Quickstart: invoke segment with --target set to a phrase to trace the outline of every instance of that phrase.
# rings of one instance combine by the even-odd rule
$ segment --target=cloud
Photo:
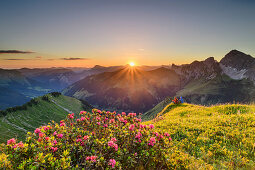
[[[28,54],[33,53],[35,52],[27,51],[13,50],[0,50],[0,54]]]
[[[13,59],[3,59],[6,60],[12,60],[10,61],[14,60],[12,61],[21,60],[28,60],[26,59],[19,59],[15,58]]]
[[[44,57],[40,56],[37,56],[34,58],[38,59],[42,59]]]
[[[87,58],[60,58],[60,60],[90,60]]]

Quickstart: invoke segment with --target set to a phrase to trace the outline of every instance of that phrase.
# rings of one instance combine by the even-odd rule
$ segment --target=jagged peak
[[[241,69],[245,69],[250,67],[254,65],[255,63],[255,58],[249,55],[244,53],[237,50],[232,50],[221,59],[220,64],[224,64],[222,65],[233,67],[239,70]]]
[[[214,57],[209,57],[204,61],[207,62],[215,62],[215,61]]]
[[[249,55],[237,50],[231,50],[230,52],[226,54],[224,58],[222,60],[225,58],[234,58],[232,59],[238,58],[253,59],[255,59],[250,55]]]

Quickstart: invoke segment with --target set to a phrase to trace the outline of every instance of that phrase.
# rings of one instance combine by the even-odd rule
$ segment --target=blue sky
[[[216,0],[212,1],[206,0],[133,0],[95,0],[91,1],[79,0],[72,1],[62,0],[8,0],[6,1],[0,1],[0,50],[12,50],[31,51],[35,53],[20,54],[16,53],[0,54],[0,67],[24,67],[77,66],[92,66],[96,64],[107,65],[120,65],[128,62],[133,61],[140,65],[155,65],[175,63],[179,64],[192,62],[194,60],[202,60],[213,55],[218,61],[228,52],[233,49],[237,49],[244,52],[255,56],[255,2],[246,0]],[[75,58],[75,60],[65,60]]]

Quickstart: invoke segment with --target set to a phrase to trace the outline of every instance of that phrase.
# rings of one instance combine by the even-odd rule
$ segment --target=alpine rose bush
[[[5,160],[0,165],[1,169],[70,169],[74,168],[97,169],[132,169],[136,168],[143,169],[165,169],[169,168],[168,166],[165,152],[172,144],[168,133],[161,133],[153,131],[155,125],[144,125],[140,123],[141,119],[136,117],[135,113],[125,114],[127,113],[116,114],[116,112],[109,112],[93,109],[91,113],[83,111],[80,112],[80,117],[76,118],[74,114],[67,115],[67,118],[59,123],[52,122],[45,126],[38,128],[32,133],[28,132],[25,142],[19,142],[13,138],[7,141],[7,144],[0,145],[0,150],[1,160]]]

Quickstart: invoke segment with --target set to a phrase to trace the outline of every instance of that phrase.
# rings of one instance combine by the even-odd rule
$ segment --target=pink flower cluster
[[[129,113],[128,116],[133,117],[137,116],[136,115],[136,113]]]
[[[86,159],[87,161],[96,162],[97,156],[90,156],[86,157]]]
[[[108,147],[109,146],[115,149],[115,151],[118,151],[118,146],[115,142],[117,141],[116,138],[112,138],[108,143]]]
[[[154,145],[156,142],[155,137],[151,137],[149,141],[148,142],[149,147],[150,146],[154,146]]]
[[[112,168],[114,168],[116,164],[116,163],[115,159],[110,159],[108,165],[112,166]]]
[[[65,126],[67,125],[63,122],[59,125],[61,126]]]
[[[130,131],[134,130],[135,126],[136,125],[132,124],[129,126],[129,130],[132,130]]]
[[[135,137],[136,140],[137,138],[138,142],[142,143],[141,142],[141,140],[142,134],[139,132],[138,132]]]
[[[51,149],[54,153],[55,152],[59,149],[56,147],[51,147]]]
[[[151,123],[149,126],[150,129],[153,129],[154,127],[153,123],[152,125]]]
[[[48,126],[43,126],[42,129],[43,127],[44,131],[46,131],[50,129]]]
[[[63,134],[58,134],[57,137],[59,138],[63,138]]]
[[[75,118],[74,117],[74,113],[70,114],[68,114],[68,118],[71,119]]]
[[[36,134],[41,132],[40,128],[36,128],[36,130],[34,131]]]
[[[7,141],[8,146],[9,145],[11,145],[16,143],[16,139],[14,138],[10,139]]]

